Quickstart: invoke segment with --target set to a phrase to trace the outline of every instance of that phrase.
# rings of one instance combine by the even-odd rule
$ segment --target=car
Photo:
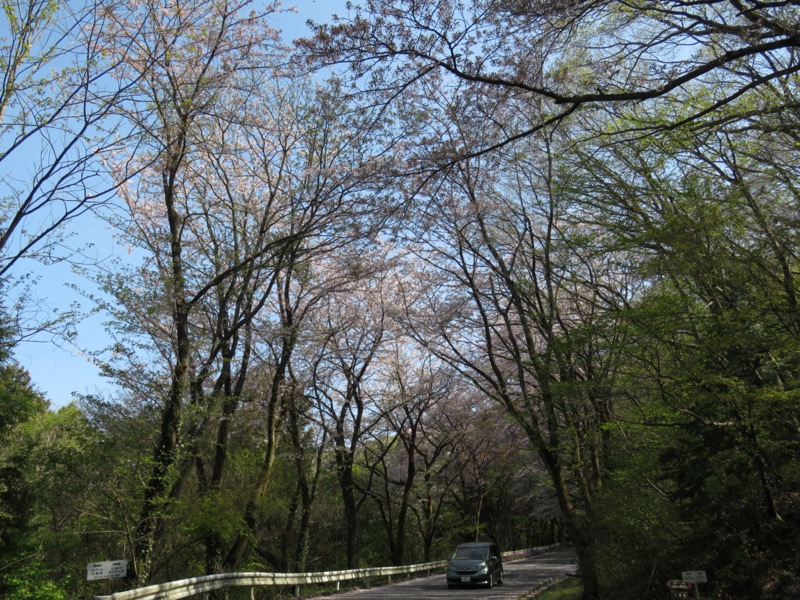
[[[450,589],[464,585],[485,585],[489,588],[503,583],[503,566],[501,553],[497,545],[489,542],[471,542],[458,545],[448,563],[447,570],[447,584]]]

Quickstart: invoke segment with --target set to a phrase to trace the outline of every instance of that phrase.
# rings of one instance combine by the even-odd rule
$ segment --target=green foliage
[[[683,554],[686,560],[711,568],[728,593],[751,598],[780,597],[789,590],[779,590],[777,597],[758,590],[768,590],[780,571],[797,570],[797,527],[800,517],[794,491],[800,484],[797,462],[798,441],[787,435],[783,417],[797,411],[797,394],[787,394],[778,403],[774,402],[775,391],[764,394],[735,385],[729,380],[712,379],[700,386],[692,386],[693,401],[687,404],[690,410],[704,418],[688,421],[676,431],[661,455],[661,472],[677,486],[671,496],[682,520],[694,526],[687,537]],[[697,387],[715,390],[712,395]]]
[[[95,471],[101,464],[97,432],[77,407],[69,405],[55,412],[47,409],[47,404],[28,388],[7,386],[5,390],[20,389],[21,406],[32,399],[30,410],[5,432],[3,449],[0,455],[0,593],[4,598],[27,599],[55,599],[76,597],[88,562],[97,559],[98,541],[109,537],[104,533],[98,537],[98,531],[107,529],[107,524],[85,517],[96,478]]]
[[[32,468],[30,457],[31,445],[25,433],[25,428],[31,419],[45,411],[47,406],[46,401],[36,391],[31,388],[28,373],[13,363],[6,361],[0,368],[0,520],[0,559],[12,554],[25,545],[32,513],[33,494],[36,488],[29,479]]]
[[[688,568],[684,562],[683,548],[692,525],[682,520],[669,494],[675,489],[659,477],[658,455],[670,438],[670,430],[662,427],[624,425],[624,437],[615,438],[608,467],[610,472],[595,505],[595,528],[597,543],[598,571],[604,589],[615,590],[615,598],[635,600],[660,591],[665,581],[675,578],[675,573]],[[638,415],[624,413],[620,415],[623,422]],[[650,415],[663,423],[666,414]]]
[[[185,504],[175,509],[186,515],[187,528],[192,537],[201,538],[212,532],[220,536],[223,541],[230,543],[239,532],[245,529],[241,500],[241,496],[235,488],[228,487],[215,493],[206,493],[197,500],[192,500],[190,504]]]
[[[544,592],[535,594],[536,600],[580,600],[583,596],[583,590],[579,580],[575,578],[567,578],[553,586]]]
[[[14,426],[27,420],[37,413],[47,409],[47,401],[32,387],[29,374],[23,369],[13,362],[4,360],[0,366],[0,440],[9,435],[10,431]]]
[[[615,425],[604,428],[610,437],[606,480],[595,508],[600,576],[605,586],[621,599],[664,593],[663,583],[687,569],[706,569],[711,580],[705,591],[726,598],[786,598],[798,594],[785,573],[798,572],[798,514],[800,389],[797,265],[797,191],[784,164],[797,164],[795,132],[779,132],[756,116],[743,128],[709,133],[686,129],[600,147],[591,155],[580,152],[585,180],[573,179],[574,192],[585,220],[601,224],[611,248],[625,250],[624,262],[642,282],[639,293],[621,313],[627,324],[621,371],[616,376]],[[636,126],[656,125],[664,115],[637,111]],[[709,98],[702,91],[681,109],[690,112]],[[751,104],[727,107],[726,113],[743,115],[755,107]],[[759,99],[774,108],[777,97]]]
[[[0,576],[0,588],[3,592],[3,598],[7,600],[68,600],[74,597],[74,588],[69,581],[58,581],[54,576],[49,567],[42,563],[38,558],[31,560],[26,560],[21,567],[14,569],[11,573]]]

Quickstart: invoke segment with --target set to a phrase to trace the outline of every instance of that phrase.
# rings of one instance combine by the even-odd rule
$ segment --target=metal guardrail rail
[[[338,589],[341,582],[346,581],[406,575],[446,568],[447,559],[433,562],[411,565],[306,573],[262,573],[252,572],[209,575],[163,583],[107,595],[96,595],[93,600],[176,600],[232,587],[250,587],[253,598],[255,588],[265,586],[294,586],[299,597],[299,586],[308,584],[335,583]],[[553,545],[502,553],[503,557],[511,560],[550,551],[560,546]]]

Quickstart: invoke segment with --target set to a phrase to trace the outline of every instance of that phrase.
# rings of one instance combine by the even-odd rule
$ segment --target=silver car
[[[503,567],[501,554],[498,547],[494,544],[489,542],[473,542],[458,545],[449,561],[447,569],[447,584],[450,589],[460,585],[485,585],[489,588],[503,583]]]

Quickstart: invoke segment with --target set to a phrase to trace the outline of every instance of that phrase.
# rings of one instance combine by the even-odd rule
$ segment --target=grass
[[[574,577],[569,577],[540,594],[535,595],[535,600],[579,600],[582,596],[582,587],[579,579]]]

